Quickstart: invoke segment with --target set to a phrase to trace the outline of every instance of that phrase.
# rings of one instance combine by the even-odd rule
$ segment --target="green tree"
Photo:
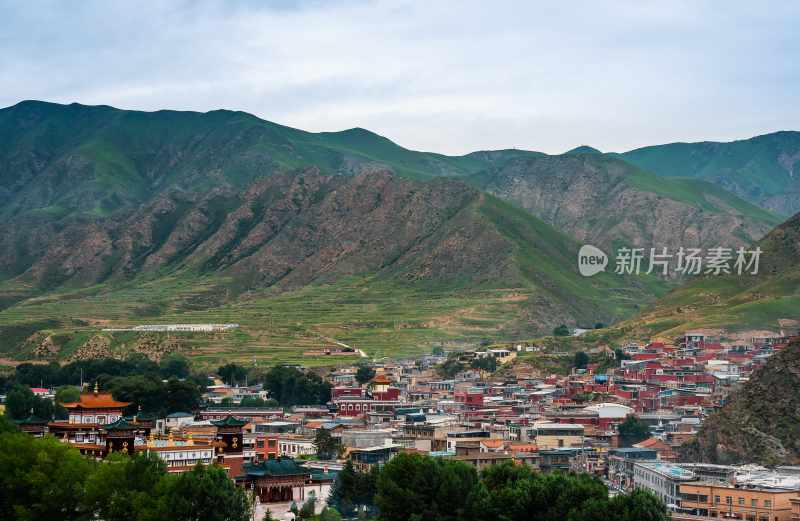
[[[169,519],[173,521],[245,521],[250,519],[251,513],[250,502],[243,488],[237,487],[221,467],[197,465],[193,470],[174,476],[170,476],[161,486],[161,493],[159,499],[157,519]]]
[[[625,420],[619,425],[618,430],[622,446],[627,447],[649,438],[651,434],[648,424],[631,414],[627,416]]]
[[[581,369],[585,369],[590,361],[588,354],[582,351],[577,351],[574,356],[574,367]]]
[[[24,419],[32,414],[42,419],[49,420],[53,417],[55,410],[53,401],[35,396],[29,387],[22,385],[15,385],[9,392],[6,398],[6,414],[13,419]]]
[[[153,414],[163,415],[173,412],[192,412],[199,407],[201,395],[201,389],[192,381],[172,378],[165,383],[160,376],[153,374],[116,377],[111,379],[108,385],[115,399],[132,403],[127,413],[134,414],[141,408],[141,412]]]
[[[358,383],[363,385],[371,380],[375,377],[375,370],[366,365],[359,365],[355,376]]]
[[[70,385],[64,385],[57,388],[55,396],[55,401],[60,404],[76,402],[80,400],[80,390],[78,387]]]
[[[246,396],[241,399],[239,406],[242,407],[266,407],[266,401],[258,396]]]
[[[0,414],[0,434],[7,433],[15,433],[19,431],[15,423],[6,416]]]
[[[172,378],[167,381],[165,392],[166,392],[166,399],[164,405],[166,413],[179,412],[192,412],[196,410],[200,407],[201,395],[200,387],[189,381]]]
[[[464,370],[465,368],[464,364],[459,361],[457,357],[451,357],[441,364],[437,366],[436,370],[440,377],[450,379],[454,378],[457,374]]]
[[[37,364],[25,363],[18,365],[15,371],[15,378],[17,383],[31,387],[54,386],[61,384],[61,367],[57,362],[52,362],[48,364]]]
[[[497,367],[497,361],[495,357],[491,356],[483,356],[485,357],[475,358],[471,363],[471,367],[474,369],[479,369],[487,371],[492,372],[496,371]]]
[[[86,479],[96,467],[93,461],[83,456],[77,451],[49,436],[38,439],[24,433],[0,433],[0,519],[36,521],[65,521],[90,519],[89,513],[83,508],[84,486]]]
[[[324,404],[330,400],[330,394],[331,386],[318,375],[312,372],[305,372],[293,367],[281,366],[275,366],[268,371],[264,377],[264,386],[268,391],[270,397],[278,401],[281,406],[308,405]]]
[[[650,492],[642,489],[638,489],[630,493],[618,495],[611,499],[593,499],[585,501],[571,514],[570,521],[668,521],[670,517],[667,511],[665,504]]]
[[[115,377],[110,380],[107,386],[115,399],[131,403],[127,412],[134,415],[139,409],[144,413],[162,414],[166,413],[166,402],[167,398],[166,386],[160,378],[154,378],[144,375]]]
[[[356,504],[357,484],[358,476],[350,460],[348,460],[344,467],[338,474],[329,494],[328,503],[339,511],[347,515],[352,512]]]
[[[223,366],[219,367],[217,373],[222,380],[228,385],[243,384],[246,378],[248,373],[246,368],[234,363],[230,363]]]
[[[342,517],[340,513],[335,509],[326,507],[322,511],[318,517],[320,521],[342,521]]]
[[[377,467],[370,473],[362,473],[355,470],[349,459],[341,472],[339,472],[329,495],[328,504],[337,511],[348,517],[356,516],[358,508],[366,506],[369,512],[374,510],[375,497],[379,472]]]
[[[159,365],[160,373],[166,378],[171,378],[186,379],[190,374],[190,365],[188,360],[184,356],[177,354],[171,354],[163,359]]]
[[[464,498],[469,495],[477,483],[477,475],[473,467],[461,462],[428,457],[417,454],[399,454],[386,464],[380,473],[375,501],[383,521],[406,521],[410,519],[444,521],[455,521],[460,519],[466,514],[466,505]]]
[[[160,482],[166,475],[166,466],[163,460],[154,454],[150,455],[140,454],[130,457],[120,452],[109,456],[86,481],[84,502],[88,510],[97,513],[104,521],[126,521],[138,517],[145,517],[156,512]]]
[[[311,497],[305,502],[299,510],[297,517],[298,520],[312,520],[315,516],[315,498]]]
[[[317,456],[321,459],[332,459],[339,455],[341,446],[339,440],[333,437],[327,429],[321,428],[317,430],[315,437],[314,444]]]
[[[541,474],[532,471],[530,467],[506,463],[489,467],[482,474],[480,484],[474,488],[467,502],[466,519],[477,521],[488,519],[501,519],[509,521],[550,520],[573,520],[585,504],[600,503],[608,503],[608,491],[601,481],[589,475]]]
[[[554,327],[553,334],[555,336],[570,336],[570,330],[566,325],[562,324],[555,328]]]

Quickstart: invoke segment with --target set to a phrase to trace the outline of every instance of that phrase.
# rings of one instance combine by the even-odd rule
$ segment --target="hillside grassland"
[[[0,111],[0,216],[6,225],[0,234],[0,357],[7,359],[67,360],[95,356],[125,356],[133,351],[156,357],[177,349],[208,366],[232,360],[263,363],[327,364],[353,360],[345,356],[304,356],[304,352],[347,343],[372,357],[403,356],[429,351],[433,346],[470,347],[542,337],[560,325],[590,327],[599,322],[613,327],[577,342],[668,334],[703,323],[760,327],[791,314],[797,303],[797,277],[764,278],[746,287],[704,288],[708,281],[665,295],[676,281],[614,275],[610,270],[587,279],[578,274],[575,262],[580,243],[612,247],[628,244],[750,245],[778,223],[771,205],[755,206],[732,194],[710,174],[653,171],[642,164],[652,151],[632,155],[635,165],[627,163],[628,155],[602,154],[585,146],[561,157],[521,150],[480,151],[458,157],[409,150],[365,129],[312,133],[276,124],[242,112],[125,111],[106,106],[63,105],[28,100]],[[241,323],[241,328],[223,334],[103,332],[103,328],[127,328],[145,323]],[[760,154],[766,168],[791,151],[794,136],[773,136]]]
[[[174,338],[182,347],[183,352],[200,364],[212,366],[232,360],[250,363],[301,363],[305,365],[328,365],[354,361],[350,356],[305,356],[303,351],[335,346],[334,341],[361,349],[370,357],[402,357],[428,352],[435,346],[453,348],[517,338],[528,338],[537,333],[537,322],[525,308],[543,292],[535,288],[508,288],[407,283],[370,277],[351,277],[329,284],[312,284],[296,290],[280,293],[262,291],[216,305],[227,290],[218,277],[204,279],[177,273],[168,277],[97,286],[49,294],[23,301],[0,312],[3,354],[10,357],[31,358],[31,351],[14,352],[12,347],[36,330],[60,344],[59,359],[67,359],[89,338],[99,335],[109,338],[112,352],[124,356],[139,333],[130,332],[101,333],[102,328],[124,328],[143,324],[184,323],[239,323],[240,329],[222,333],[179,333],[161,334]],[[621,300],[618,309],[632,312],[632,301]]]
[[[492,288],[438,288],[375,282],[366,278],[351,278],[331,284],[313,285],[282,294],[259,293],[218,306],[200,309],[221,290],[218,279],[208,280],[177,276],[115,287],[98,287],[50,295],[15,305],[0,312],[0,327],[4,334],[4,348],[21,339],[10,337],[11,332],[18,331],[17,337],[39,331],[65,340],[59,358],[68,358],[81,342],[96,334],[109,336],[113,349],[129,343],[138,333],[128,332],[101,333],[102,328],[158,323],[211,323],[234,322],[240,324],[240,329],[223,333],[170,333],[184,348],[185,353],[200,364],[214,365],[232,360],[265,363],[301,363],[305,365],[333,364],[354,359],[349,356],[304,356],[302,351],[335,346],[333,340],[364,350],[371,357],[411,355],[429,351],[435,345],[460,345],[466,342],[478,343],[511,334],[508,317],[516,313],[532,294],[531,290]],[[533,325],[517,324],[520,333]],[[6,353],[28,358],[31,353]]]

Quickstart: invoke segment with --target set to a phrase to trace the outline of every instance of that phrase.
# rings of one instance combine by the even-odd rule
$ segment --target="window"
[[[755,508],[758,507],[758,499],[751,499],[751,507]]]
[[[730,496],[726,496],[726,504],[731,505],[732,503],[732,497]]]
[[[764,507],[766,508],[770,508],[772,507],[771,500],[764,500]]]
[[[714,496],[714,502],[715,504],[719,504],[720,502],[720,496]]]
[[[745,499],[743,497],[739,497],[738,500],[738,505],[740,506],[744,506],[745,504]]]

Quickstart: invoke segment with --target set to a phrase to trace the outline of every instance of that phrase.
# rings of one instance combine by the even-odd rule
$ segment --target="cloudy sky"
[[[223,108],[243,110],[280,123],[314,131],[364,127],[391,138],[406,147],[455,154],[480,149],[523,148],[555,153],[586,143],[610,152],[671,141],[730,140],[783,129],[800,129],[800,2],[668,1],[509,2],[501,1],[340,1],[126,2],[88,1],[0,0],[0,107],[26,99],[103,104],[144,111],[165,108],[202,111]]]

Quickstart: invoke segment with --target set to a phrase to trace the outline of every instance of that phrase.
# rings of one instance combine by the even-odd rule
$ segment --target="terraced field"
[[[97,334],[110,338],[112,352],[126,352],[141,334],[134,332],[101,332],[102,328],[158,323],[207,323],[236,322],[240,329],[218,333],[159,333],[154,336],[172,338],[185,347],[185,352],[200,364],[212,366],[233,360],[251,363],[302,363],[306,365],[328,365],[352,360],[352,356],[306,356],[303,351],[334,346],[334,340],[362,350],[370,357],[403,356],[430,350],[435,345],[460,345],[530,334],[532,326],[508,320],[518,314],[533,292],[522,290],[478,288],[457,291],[380,283],[365,278],[351,278],[329,285],[311,285],[296,291],[276,295],[265,292],[221,306],[201,310],[219,289],[219,280],[187,279],[175,277],[111,288],[101,286],[34,299],[0,312],[0,328],[22,328],[31,323],[32,332],[45,323],[44,334],[52,336],[61,347],[60,358],[68,358],[85,341]]]

